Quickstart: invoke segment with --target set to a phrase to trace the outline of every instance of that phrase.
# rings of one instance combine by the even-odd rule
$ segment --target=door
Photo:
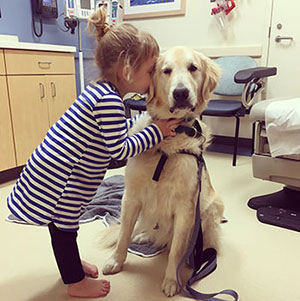
[[[52,126],[70,106],[74,101],[76,97],[76,90],[75,75],[56,75],[54,76],[47,76],[48,81],[47,88],[49,92],[47,92],[48,98],[49,118],[49,122],[50,122],[49,126]]]
[[[33,151],[40,143],[43,139],[49,127],[48,107],[47,103],[45,77],[41,76],[8,76],[8,82],[12,115],[13,117],[13,128],[15,140],[17,166],[24,165]]]
[[[14,148],[12,128],[11,121],[11,117],[10,113],[8,96],[7,89],[6,77],[0,75],[0,171],[15,167],[16,167],[15,153]]]
[[[271,30],[268,60],[268,66],[273,66],[277,67],[277,75],[268,79],[268,98],[279,97],[291,97],[296,96],[300,97],[300,80],[299,75],[300,65],[300,61],[299,57],[300,53],[300,26],[299,28],[300,5],[299,0],[281,1],[283,0],[273,0],[273,13],[271,23]]]

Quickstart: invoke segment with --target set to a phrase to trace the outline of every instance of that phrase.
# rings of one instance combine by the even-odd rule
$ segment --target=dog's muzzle
[[[172,114],[176,108],[182,109],[189,108],[193,111],[195,109],[190,102],[189,94],[189,90],[185,87],[182,85],[178,85],[173,91],[173,97],[174,103],[172,107],[171,106],[169,110]]]
[[[182,86],[178,86],[178,87],[174,89],[173,93],[173,97],[176,102],[183,102],[187,100],[189,96],[189,91],[186,87]]]

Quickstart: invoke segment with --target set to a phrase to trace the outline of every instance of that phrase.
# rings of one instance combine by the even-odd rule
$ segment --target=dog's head
[[[152,81],[150,86],[149,95],[147,103],[147,109],[151,116],[155,118],[179,118],[193,115],[198,117],[206,106],[211,92],[216,88],[220,73],[217,65],[213,61],[202,54],[186,47],[174,47],[159,56],[157,62]]]

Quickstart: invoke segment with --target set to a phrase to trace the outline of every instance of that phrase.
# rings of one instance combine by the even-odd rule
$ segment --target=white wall
[[[211,57],[215,57],[225,55],[247,55],[254,56],[261,65],[265,65],[267,55],[268,41],[268,31],[271,14],[272,0],[236,0],[236,8],[228,15],[230,26],[226,31],[220,31],[213,16],[211,16],[211,8],[216,6],[215,2],[210,4],[210,0],[186,0],[186,16],[163,17],[139,20],[127,20],[131,23],[142,29],[152,33],[159,43],[162,50],[166,49],[173,46],[182,45],[188,46],[201,51]],[[214,134],[218,135],[233,136],[235,118],[213,118],[205,118],[206,123],[210,125]],[[241,123],[240,134],[241,137],[251,137],[251,126],[246,116]]]

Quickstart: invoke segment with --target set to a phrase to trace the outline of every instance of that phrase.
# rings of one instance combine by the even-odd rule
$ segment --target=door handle
[[[55,96],[56,98],[56,86],[54,82],[51,82],[52,94],[53,99]]]
[[[283,40],[288,40],[292,41],[293,39],[293,37],[283,37],[278,35],[278,36],[275,37],[275,41],[276,43],[280,43],[282,39]]]
[[[45,98],[45,88],[43,83],[39,83],[40,89],[40,97],[41,99]]]

